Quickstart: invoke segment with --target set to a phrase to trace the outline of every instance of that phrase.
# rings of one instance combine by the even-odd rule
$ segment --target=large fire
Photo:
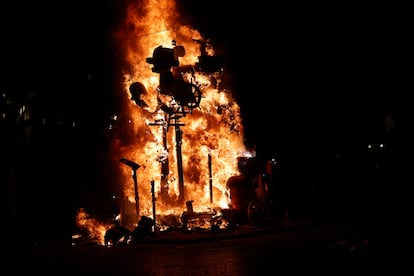
[[[250,156],[255,153],[244,146],[244,131],[239,106],[229,89],[221,88],[221,78],[226,70],[204,70],[198,66],[204,57],[217,57],[213,47],[200,32],[188,26],[180,25],[179,17],[175,1],[167,0],[149,0],[147,1],[136,1],[128,6],[124,24],[115,34],[117,41],[123,42],[119,49],[122,53],[124,62],[122,87],[125,99],[121,114],[114,115],[113,119],[118,121],[118,133],[112,142],[112,158],[118,161],[121,179],[117,182],[123,192],[121,219],[123,225],[130,229],[138,222],[140,216],[153,217],[156,211],[156,222],[163,225],[163,217],[172,216],[180,217],[190,201],[195,212],[216,212],[229,207],[230,200],[226,183],[230,176],[238,174],[237,158],[241,156]],[[199,101],[193,106],[180,102],[174,94],[180,92],[163,93],[161,85],[164,80],[162,73],[156,71],[155,52],[156,47],[173,50],[177,63],[170,70],[176,70],[183,68],[180,74],[185,83],[192,83],[192,87],[201,93]],[[84,214],[79,222],[80,225],[90,228],[101,226],[96,223],[88,224]],[[134,87],[141,89],[138,96],[134,94]]]

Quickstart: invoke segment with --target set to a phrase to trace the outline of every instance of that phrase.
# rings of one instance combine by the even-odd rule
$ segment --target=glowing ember
[[[123,55],[123,82],[121,84],[125,99],[121,113],[113,116],[118,119],[115,137],[112,142],[112,157],[118,161],[122,158],[138,165],[137,168],[119,161],[120,178],[116,185],[122,185],[123,199],[121,214],[122,224],[129,228],[134,227],[141,216],[153,217],[155,209],[157,224],[167,216],[181,216],[186,209],[186,202],[192,201],[195,213],[219,213],[220,209],[228,208],[229,200],[226,182],[229,177],[238,173],[237,166],[237,156],[250,156],[254,153],[248,151],[243,143],[244,133],[239,106],[230,91],[219,87],[223,70],[211,70],[203,65],[204,60],[221,61],[210,43],[197,31],[188,26],[181,26],[175,2],[170,0],[150,0],[133,2],[128,8],[125,22],[116,34],[117,41],[123,41],[120,50]],[[157,47],[168,50],[173,49],[178,66],[172,66],[171,70],[181,70],[179,74],[185,83],[192,83],[194,89],[201,91],[201,100],[194,107],[183,104],[174,93],[181,92],[162,93],[163,72],[156,72],[155,51]],[[137,178],[135,188],[132,176]]]

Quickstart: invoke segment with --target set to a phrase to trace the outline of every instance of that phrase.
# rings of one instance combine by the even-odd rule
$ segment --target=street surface
[[[300,228],[289,231],[263,233],[255,235],[214,240],[158,243],[154,242],[106,248],[98,245],[77,246],[55,243],[29,247],[17,247],[17,266],[14,266],[16,273],[39,273],[51,275],[193,275],[260,275],[264,274],[279,275],[284,272],[325,272],[332,275],[343,273],[356,273],[389,272],[394,274],[400,271],[409,274],[407,269],[411,269],[408,246],[409,235],[408,226],[403,223],[380,220],[370,221],[343,221],[317,224],[311,227]]]

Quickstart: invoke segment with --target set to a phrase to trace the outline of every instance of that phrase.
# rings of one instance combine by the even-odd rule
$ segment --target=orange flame
[[[110,227],[110,223],[103,223],[96,219],[89,216],[84,208],[79,208],[77,214],[76,218],[77,226],[79,229],[83,229],[87,231],[89,238],[95,239],[100,243],[98,244],[104,245],[104,237],[106,230]]]
[[[195,40],[205,40],[200,32],[188,26],[180,25],[179,17],[175,1],[167,0],[149,0],[132,2],[127,9],[125,22],[115,35],[117,40],[123,42],[120,46],[124,61],[122,90],[125,98],[122,114],[116,114],[120,118],[132,118],[128,120],[119,120],[118,133],[112,142],[113,159],[118,160],[123,157],[140,165],[136,173],[138,191],[135,191],[131,177],[132,169],[120,163],[121,178],[118,182],[122,187],[125,200],[123,207],[124,219],[130,215],[135,224],[138,219],[132,206],[136,205],[135,192],[139,193],[139,215],[153,216],[155,197],[156,199],[156,215],[181,215],[186,206],[185,201],[194,201],[194,211],[202,212],[224,208],[228,208],[229,201],[226,182],[229,177],[238,173],[237,166],[237,157],[255,154],[246,149],[244,143],[244,129],[238,104],[229,90],[220,88],[221,75],[226,72],[213,73],[195,72],[196,83],[202,94],[200,104],[189,113],[174,121],[168,127],[165,113],[158,107],[158,98],[170,96],[161,95],[157,89],[159,85],[159,74],[152,72],[151,67],[146,58],[151,57],[155,48],[159,46],[171,48],[174,41],[185,48],[185,53],[179,60],[181,66],[194,66],[201,54],[200,46]],[[142,83],[146,89],[141,98],[147,105],[144,109],[131,100],[130,85],[135,82]],[[182,171],[184,190],[180,190],[179,159],[181,153],[182,160]],[[208,55],[216,55],[211,45],[207,50]],[[181,136],[181,141],[177,139],[177,131]],[[177,146],[181,146],[181,152],[177,151]],[[151,182],[155,183],[152,191]]]

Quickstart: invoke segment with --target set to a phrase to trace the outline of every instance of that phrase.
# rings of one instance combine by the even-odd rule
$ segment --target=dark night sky
[[[228,84],[235,92],[246,115],[246,122],[254,131],[269,114],[276,120],[286,121],[285,112],[301,117],[314,97],[322,97],[342,109],[354,104],[362,109],[376,97],[375,101],[387,104],[400,98],[405,102],[407,88],[412,86],[407,80],[409,76],[406,67],[410,65],[409,17],[404,7],[375,5],[347,5],[333,4],[329,6],[308,4],[271,4],[262,0],[251,4],[226,5],[216,0],[206,2],[179,0],[179,7],[182,11],[182,20],[191,24],[214,43],[215,49],[225,57]],[[98,99],[95,95],[77,95],[72,83],[81,82],[87,73],[93,74],[104,85],[108,85],[108,78],[116,68],[112,63],[115,50],[109,31],[115,27],[123,12],[123,1],[92,1],[66,1],[52,6],[31,1],[18,2],[1,9],[1,29],[2,37],[1,65],[3,86],[16,86],[23,91],[27,87],[44,91],[69,94],[75,102],[81,97],[91,100]]]
[[[369,135],[367,125],[374,125],[383,119],[381,112],[387,108],[395,109],[412,120],[412,110],[408,100],[411,96],[406,92],[412,90],[412,86],[407,68],[412,60],[410,34],[410,18],[403,6],[379,4],[320,4],[288,3],[276,4],[262,1],[231,6],[221,6],[219,1],[210,1],[209,3],[219,3],[197,9],[195,1],[182,0],[196,24],[205,35],[215,41],[225,54],[227,69],[231,76],[236,76],[231,83],[239,97],[241,106],[245,113],[245,121],[250,131],[248,135],[253,141],[271,143],[271,139],[279,137],[286,141],[301,135],[303,131],[303,120],[312,120],[309,124],[329,128],[311,127],[312,135],[324,135],[333,128],[348,128],[363,135]],[[331,121],[337,125],[332,127]]]
[[[98,71],[102,74],[111,67],[107,59],[111,54],[109,32],[111,25],[116,19],[116,1],[105,1],[61,1],[52,6],[48,3],[28,1],[22,1],[10,3],[1,8],[1,23],[2,43],[1,47],[2,71],[2,81],[12,85],[18,89],[24,89],[28,87],[38,90],[51,90],[58,86],[67,86],[70,81],[74,81],[87,71]]]

